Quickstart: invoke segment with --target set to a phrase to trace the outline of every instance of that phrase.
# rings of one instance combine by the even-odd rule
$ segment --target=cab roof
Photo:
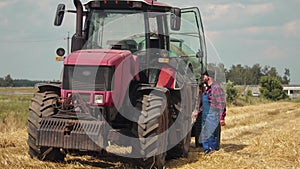
[[[117,4],[119,2],[140,2],[145,4],[148,5],[158,6],[163,7],[171,7],[171,6],[165,3],[160,2],[156,1],[148,0],[89,0],[84,4],[88,4],[90,3],[99,1],[100,2],[113,2]]]

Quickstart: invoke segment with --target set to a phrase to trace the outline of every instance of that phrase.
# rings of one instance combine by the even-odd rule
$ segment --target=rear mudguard
[[[170,89],[174,89],[175,87],[175,80],[176,72],[173,68],[169,67],[162,67],[162,68],[159,75],[158,81],[156,85],[158,87],[162,87]]]
[[[195,77],[192,71],[184,62],[175,60],[174,63],[176,64],[169,66],[171,65],[167,65],[162,67],[158,77],[158,80],[156,84],[156,87],[162,88],[166,88],[170,90],[180,90],[186,85],[188,85],[197,86],[197,82]]]
[[[155,90],[165,93],[166,94],[170,91],[166,88],[164,88],[154,87],[146,85],[140,85],[137,90],[139,91],[137,92],[142,92],[142,91],[146,93],[144,94],[148,94],[152,91]]]

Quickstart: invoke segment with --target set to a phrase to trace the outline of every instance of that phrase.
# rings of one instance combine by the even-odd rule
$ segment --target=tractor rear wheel
[[[168,158],[173,159],[173,158],[186,157],[188,156],[191,138],[191,120],[193,108],[191,88],[189,87],[185,87],[182,89],[181,96],[181,101],[180,108],[177,109],[180,113],[180,114],[177,118],[175,123],[173,124],[174,126],[179,132],[177,132],[178,136],[177,138],[178,144],[176,145],[168,151]]]
[[[189,151],[191,139],[191,120],[193,108],[192,92],[190,87],[185,87],[184,90],[182,101],[182,105],[184,106],[182,109],[182,116],[183,120],[181,124],[182,124],[181,130],[184,136],[186,133],[186,135],[181,142],[180,151],[181,156],[183,157],[187,157]]]
[[[133,145],[133,151],[141,158],[138,158],[140,166],[143,168],[163,168],[165,162],[168,138],[166,133],[164,133],[168,127],[168,111],[167,100],[166,95],[162,92],[153,91],[148,95],[144,95],[142,99],[137,100],[137,107],[141,112],[138,121],[134,130],[135,135],[137,136],[139,140],[137,144]]]
[[[36,93],[35,92],[34,97],[31,101],[31,105],[29,109],[30,111],[28,119],[28,139],[29,153],[30,157],[35,158],[37,158],[41,160],[50,161],[63,161],[66,155],[59,150],[61,149],[50,147],[45,147],[37,146],[38,133],[37,130],[39,128],[42,117],[48,117],[56,113],[54,109],[53,104],[55,104],[55,100],[59,97],[55,92],[50,91],[40,92],[40,91]]]

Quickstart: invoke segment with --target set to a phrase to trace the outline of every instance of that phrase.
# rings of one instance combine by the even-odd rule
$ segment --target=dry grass
[[[0,93],[11,93],[18,94],[29,93],[33,93],[38,90],[36,89],[38,88],[28,87],[21,87],[19,88],[0,88]]]
[[[240,107],[229,107],[226,121],[228,125],[222,128],[222,135],[221,150],[205,156],[201,149],[197,149],[193,147],[193,143],[189,154],[189,158],[183,158],[167,161],[166,167],[184,169],[188,168],[192,169],[197,168],[237,168],[235,169],[245,168],[300,168],[300,141],[298,138],[300,135],[299,127],[300,115],[300,103],[286,102],[277,102],[252,106]],[[66,168],[70,169],[81,168],[127,168],[131,166],[127,163],[128,159],[112,156],[98,158],[87,156],[76,157],[68,155],[64,163],[43,162],[35,159],[31,159],[28,154],[26,123],[18,118],[23,114],[26,120],[28,108],[29,99],[25,97],[11,98],[7,96],[0,96],[0,116],[6,113],[5,120],[0,120],[0,168]]]
[[[14,131],[18,129],[26,127],[27,123],[27,118],[29,111],[30,99],[33,95],[0,95],[0,132],[7,132]]]
[[[175,160],[168,162],[168,168],[253,168],[300,168],[300,140],[298,139],[300,135],[299,127],[300,113],[300,103],[279,102],[274,103],[228,109],[227,124],[222,131],[222,141],[221,150],[205,156],[201,151],[200,153],[193,147],[189,159]]]

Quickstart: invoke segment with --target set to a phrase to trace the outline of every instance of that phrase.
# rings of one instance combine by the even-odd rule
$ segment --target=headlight
[[[103,98],[104,98],[102,94],[95,94],[94,97],[94,103],[97,104],[103,104],[104,103]]]

